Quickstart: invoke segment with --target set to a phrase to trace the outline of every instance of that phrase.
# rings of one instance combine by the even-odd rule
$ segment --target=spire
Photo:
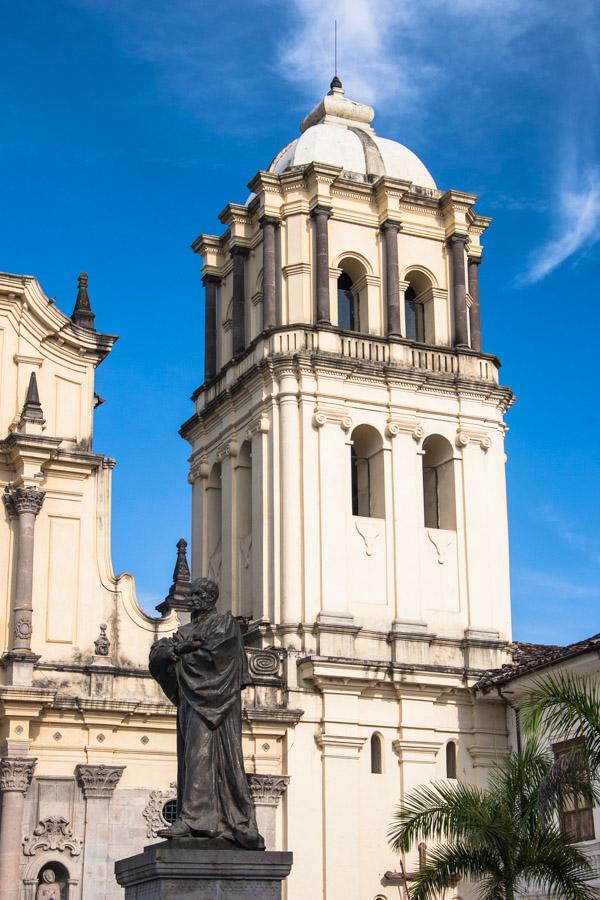
[[[21,414],[21,422],[27,421],[42,424],[44,423],[44,417],[42,408],[39,397],[36,375],[34,371],[32,371],[29,382],[27,393]]]
[[[330,89],[329,94],[339,93],[344,94],[345,92],[343,88],[342,83],[340,79],[337,74],[335,74],[330,84]]]
[[[86,329],[94,331],[94,320],[95,316],[92,311],[87,289],[88,278],[87,273],[81,273],[78,277],[78,292],[74,309],[72,314],[71,319],[74,324]]]
[[[186,621],[189,621],[189,611],[191,610],[190,597],[190,589],[191,577],[186,555],[187,543],[184,539],[180,539],[177,543],[177,556],[173,576],[173,582],[164,601],[156,607],[159,612],[164,615],[168,614],[171,610],[186,611],[188,614]]]

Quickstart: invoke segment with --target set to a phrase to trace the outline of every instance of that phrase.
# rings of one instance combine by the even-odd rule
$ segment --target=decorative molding
[[[387,421],[386,430],[388,437],[393,438],[402,433],[408,434],[417,442],[421,440],[424,436],[425,432],[423,427],[420,423],[418,419],[406,417],[394,417],[390,416]]]
[[[366,741],[366,737],[342,735],[332,735],[319,732],[315,734],[315,741],[324,756],[329,757],[336,757],[350,759],[357,759],[363,746]]]
[[[114,792],[115,788],[121,777],[125,766],[79,764],[76,768],[76,776],[82,788],[85,799],[110,799]]]
[[[472,746],[467,748],[468,752],[472,759],[474,767],[494,767],[502,761],[510,756],[510,750],[507,748]]]
[[[448,550],[453,542],[454,533],[449,533],[445,530],[429,528],[425,528],[429,539],[436,551],[437,557],[437,561],[441,566],[446,562]]]
[[[146,821],[146,836],[152,839],[156,838],[158,830],[166,827],[170,824],[163,818],[162,813],[165,803],[169,800],[176,799],[177,793],[177,787],[176,782],[171,782],[168,790],[151,790],[148,803],[142,812],[142,814]]]
[[[423,762],[432,764],[435,763],[437,755],[443,744],[441,741],[414,741],[407,739],[397,739],[392,742],[392,748],[400,763],[409,762]]]
[[[491,448],[492,444],[490,437],[485,431],[476,429],[470,429],[460,428],[457,432],[456,443],[457,447],[464,448],[471,443],[479,445],[482,451],[486,452]]]
[[[24,486],[11,489],[7,486],[3,495],[3,499],[9,515],[11,519],[24,513],[33,513],[36,517],[41,509],[43,504],[46,492],[41,490],[35,486]]]
[[[256,805],[273,807],[277,807],[281,796],[285,793],[290,777],[286,775],[279,775],[256,773],[247,773],[247,778],[253,800]]]
[[[31,782],[37,761],[37,758],[23,757],[2,757],[0,760],[0,792],[18,792],[25,794]]]
[[[248,655],[249,670],[251,675],[259,677],[269,676],[270,677],[279,675],[280,671],[280,658],[276,650],[264,649],[258,650]]]
[[[72,828],[68,820],[62,817],[51,816],[43,820],[40,820],[38,824],[33,830],[32,834],[23,839],[23,853],[27,856],[33,856],[37,853],[46,851],[61,852],[69,850],[71,857],[81,854],[82,842],[74,837]]]
[[[365,552],[368,557],[373,555],[374,548],[377,541],[381,534],[381,522],[377,519],[367,520],[359,522],[354,518],[355,529],[364,542]]]
[[[194,481],[198,479],[206,479],[209,477],[210,471],[209,461],[207,457],[203,456],[199,458],[191,458],[190,463],[190,470],[188,476],[188,483],[193,484]]]
[[[15,620],[13,632],[15,639],[28,640],[32,637],[32,630],[31,613],[29,610],[27,614],[18,616]]]
[[[246,437],[250,440],[256,435],[269,433],[270,427],[269,419],[266,415],[262,414],[260,416],[249,423],[246,432]]]
[[[234,440],[230,440],[220,446],[216,454],[217,461],[222,461],[227,458],[237,457],[238,453],[238,443]]]

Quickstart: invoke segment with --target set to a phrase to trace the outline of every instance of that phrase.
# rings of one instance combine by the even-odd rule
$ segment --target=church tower
[[[482,350],[478,277],[482,235],[491,221],[476,212],[474,195],[438,188],[424,164],[405,146],[375,134],[372,108],[348,99],[337,76],[329,92],[301,123],[300,134],[252,179],[246,204],[228,204],[219,217],[226,229],[220,236],[200,235],[192,247],[201,256],[205,299],[205,378],[193,396],[195,411],[180,432],[191,443],[190,478],[193,488],[193,576],[207,575],[220,582],[223,606],[251,619],[249,640],[286,650],[290,704],[304,714],[282,739],[289,780],[284,812],[287,846],[297,852],[288,896],[354,900],[385,896],[385,871],[395,867],[384,837],[393,809],[402,792],[424,781],[447,776],[480,782],[506,742],[502,706],[473,699],[470,688],[483,670],[501,665],[511,636],[503,415],[512,402],[511,390],[498,384],[499,359]]]

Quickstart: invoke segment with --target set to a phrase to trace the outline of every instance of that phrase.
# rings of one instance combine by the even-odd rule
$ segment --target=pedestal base
[[[115,862],[116,881],[125,889],[125,900],[209,900],[281,900],[281,884],[290,872],[293,857],[291,852],[253,851],[243,850],[223,840],[210,840],[199,838],[182,838],[146,846],[143,853]]]

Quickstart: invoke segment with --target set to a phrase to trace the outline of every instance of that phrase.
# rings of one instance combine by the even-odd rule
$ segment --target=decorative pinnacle
[[[190,597],[191,595],[190,589],[191,577],[186,555],[187,543],[184,539],[180,539],[177,543],[177,556],[173,576],[173,582],[170,588],[167,596],[163,602],[157,606],[157,610],[163,614],[168,614],[171,609],[191,609]]]
[[[21,414],[21,421],[39,422],[43,424],[44,420],[43,412],[39,397],[36,375],[34,371],[32,371],[29,382],[26,398]]]
[[[344,93],[342,82],[336,73],[333,78],[330,84],[330,89],[329,93],[340,92]]]
[[[87,273],[81,273],[78,277],[78,292],[74,309],[71,318],[74,324],[92,331],[95,330],[94,321],[95,316],[92,311],[87,289],[88,278]]]

